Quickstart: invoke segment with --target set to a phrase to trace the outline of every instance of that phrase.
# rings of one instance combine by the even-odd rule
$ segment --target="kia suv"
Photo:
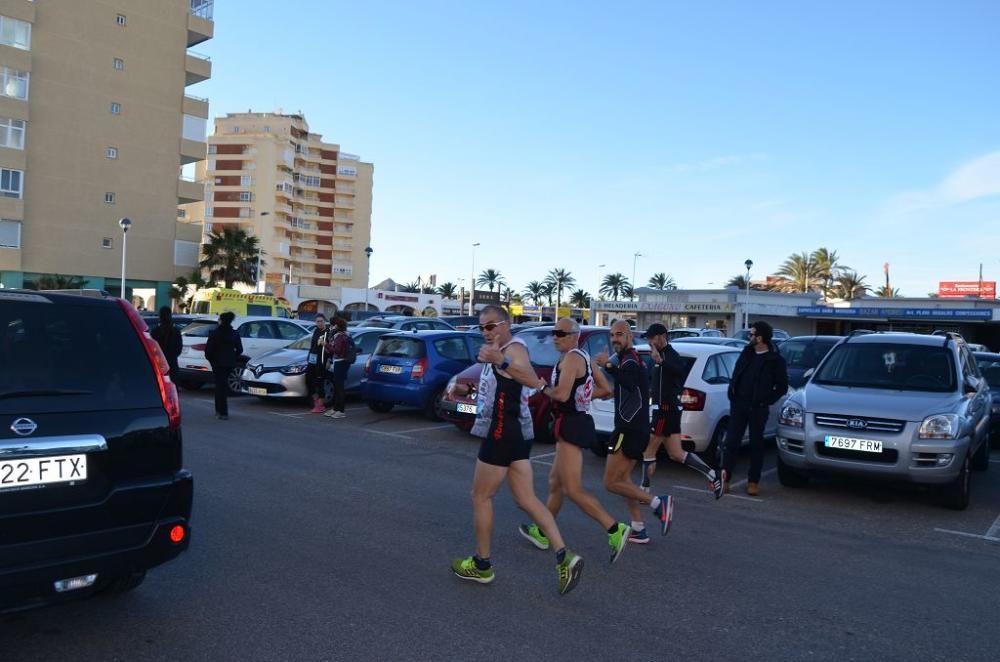
[[[990,391],[964,341],[952,335],[935,336],[906,333],[875,333],[848,337],[832,348],[813,373],[807,372],[805,386],[789,396],[780,410],[778,437],[778,477],[783,486],[802,486],[810,473],[820,471],[940,486],[946,506],[960,510],[968,507],[971,469],[986,471],[989,466],[989,439]]]
[[[182,466],[181,410],[176,387],[170,380],[168,363],[136,310],[128,302],[115,298],[0,289],[0,580],[0,611],[24,608],[107,591],[122,592],[139,586],[149,569],[176,557],[189,547],[193,478]]]

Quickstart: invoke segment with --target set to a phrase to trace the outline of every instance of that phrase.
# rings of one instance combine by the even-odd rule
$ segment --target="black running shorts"
[[[681,421],[682,411],[678,406],[664,410],[660,409],[653,412],[651,427],[652,434],[661,437],[668,437],[668,436],[681,433]]]
[[[484,438],[481,443],[478,456],[479,460],[487,464],[504,467],[508,467],[516,461],[529,459],[533,440],[495,440],[491,438]]]
[[[608,441],[609,447],[609,453],[614,453],[621,452],[630,459],[637,461],[642,461],[649,440],[648,433],[630,429],[615,429],[612,433]]]
[[[596,431],[593,419],[589,414],[583,413],[565,415],[555,415],[552,433],[554,438],[584,449],[591,449],[596,441]]]

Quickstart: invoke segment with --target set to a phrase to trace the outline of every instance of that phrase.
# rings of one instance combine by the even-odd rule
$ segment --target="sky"
[[[618,271],[642,286],[656,271],[670,274],[681,288],[722,287],[752,259],[754,280],[775,272],[790,254],[827,246],[875,287],[884,284],[883,264],[889,262],[891,282],[904,296],[926,296],[942,280],[977,280],[980,262],[986,281],[1000,276],[1000,1],[871,0],[727,2],[441,1],[215,0],[215,38],[194,48],[213,57],[213,77],[189,91],[210,98],[213,117],[230,112],[302,111],[314,132],[375,164],[371,272],[372,285],[388,276],[403,284],[427,273],[467,287],[471,270],[497,269],[516,292],[554,268],[568,269],[583,289],[594,294],[601,276]]]

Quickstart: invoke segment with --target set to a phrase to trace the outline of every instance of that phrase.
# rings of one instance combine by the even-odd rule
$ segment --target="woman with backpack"
[[[327,355],[331,358],[330,371],[334,388],[334,402],[332,408],[325,412],[325,416],[332,418],[345,418],[345,387],[347,374],[350,366],[356,358],[356,349],[352,339],[346,331],[347,327],[346,321],[341,318],[337,318],[331,323],[335,330],[327,345]]]

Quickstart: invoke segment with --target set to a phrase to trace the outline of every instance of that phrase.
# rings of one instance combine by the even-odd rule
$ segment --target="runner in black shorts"
[[[645,529],[637,503],[650,505],[661,524],[661,534],[666,536],[672,520],[673,504],[671,495],[651,496],[633,483],[630,474],[636,463],[642,460],[644,450],[648,441],[649,419],[649,400],[648,381],[644,365],[633,347],[632,334],[627,322],[620,320],[612,324],[610,334],[612,348],[617,353],[614,361],[609,360],[606,352],[597,356],[594,363],[595,371],[600,368],[607,370],[615,379],[613,394],[606,384],[595,389],[594,397],[605,398],[613,395],[615,403],[615,427],[610,438],[604,479],[606,489],[625,498],[631,515],[633,529]]]
[[[557,447],[549,479],[548,509],[554,517],[560,512],[564,494],[607,532],[611,564],[616,561],[626,546],[631,529],[627,524],[615,521],[596,498],[582,486],[583,450],[591,448],[597,439],[593,420],[588,412],[595,382],[589,356],[578,347],[580,329],[578,323],[570,318],[563,318],[557,322],[552,332],[554,345],[561,357],[553,371],[550,385],[541,380],[540,391],[552,400],[553,425],[552,432]],[[521,525],[519,529],[522,535],[540,549],[549,549],[549,542],[535,523]]]
[[[646,336],[654,362],[652,385],[652,400],[655,407],[649,440],[643,458],[642,487],[648,492],[650,488],[650,479],[655,472],[657,452],[661,445],[665,447],[670,458],[674,461],[689,467],[703,475],[709,482],[709,486],[718,500],[723,494],[723,478],[695,454],[683,450],[681,442],[681,422],[682,408],[680,402],[680,394],[687,375],[687,371],[678,353],[669,343],[667,329],[662,323],[654,323],[647,329]],[[637,539],[633,542],[643,542]]]

